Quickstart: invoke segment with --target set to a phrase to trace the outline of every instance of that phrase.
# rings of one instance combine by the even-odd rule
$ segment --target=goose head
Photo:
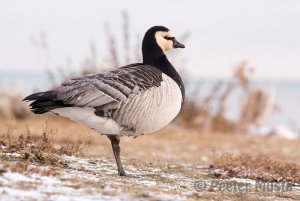
[[[142,50],[144,63],[153,60],[158,59],[163,56],[165,52],[171,49],[178,48],[185,48],[185,46],[176,40],[176,39],[172,32],[167,28],[163,26],[154,26],[149,29],[145,34],[142,44]]]

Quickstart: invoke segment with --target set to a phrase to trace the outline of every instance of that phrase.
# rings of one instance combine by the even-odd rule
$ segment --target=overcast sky
[[[119,32],[122,26],[121,11],[126,10],[130,17],[130,29],[133,34],[132,42],[142,37],[145,31],[151,26],[160,24],[169,27],[175,34],[179,36],[187,32],[191,34],[186,44],[186,49],[177,50],[180,57],[187,59],[186,69],[195,76],[208,77],[227,77],[231,72],[233,66],[242,60],[248,60],[251,65],[256,67],[256,74],[258,78],[300,79],[300,0],[253,0],[249,1],[227,0],[163,1],[159,0],[141,1],[137,0],[121,1],[111,0],[107,1],[89,0],[53,0],[49,1],[31,0],[21,1],[11,0],[9,1],[0,1],[0,72],[39,73],[44,72],[44,66],[40,54],[34,47],[30,41],[31,34],[36,36],[41,32],[46,33],[49,46],[50,66],[64,63],[66,56],[71,58],[76,65],[88,54],[89,41],[94,41],[98,49],[100,55],[107,55],[107,43],[104,28],[104,23],[110,23],[111,31],[115,33],[117,42],[121,41]]]

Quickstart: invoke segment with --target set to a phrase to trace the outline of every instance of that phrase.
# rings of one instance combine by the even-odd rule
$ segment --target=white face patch
[[[157,42],[157,43],[164,52],[173,48],[173,42],[172,40],[168,40],[163,37],[167,37],[165,36],[170,37],[174,37],[173,33],[171,31],[165,32],[161,31],[157,31],[155,34],[155,38]]]

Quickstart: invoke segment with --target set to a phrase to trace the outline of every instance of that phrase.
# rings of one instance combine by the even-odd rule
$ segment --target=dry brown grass
[[[65,143],[61,146],[59,148],[55,147],[55,142],[54,138],[55,130],[49,128],[46,123],[45,129],[42,134],[42,136],[38,137],[32,137],[30,130],[27,128],[26,134],[22,134],[18,136],[12,136],[9,128],[5,135],[0,140],[0,144],[2,148],[0,150],[3,153],[20,153],[22,161],[34,162],[45,165],[64,165],[60,159],[60,155],[67,155],[72,156],[70,155],[82,156],[84,151],[85,146],[82,142],[72,143]],[[5,158],[5,154],[0,156]]]
[[[57,131],[45,124],[43,131],[41,135],[32,135],[30,129],[26,124],[26,130],[22,132],[19,135],[13,134],[12,130],[15,129],[8,126],[7,132],[0,137],[0,160],[2,160],[2,164],[0,167],[0,175],[8,171],[21,173],[26,175],[37,174],[48,176],[54,176],[58,174],[57,170],[60,168],[64,168],[67,166],[61,156],[64,155],[68,155],[83,156],[85,149],[85,144],[81,142],[75,142],[66,141],[60,146],[56,146],[56,142],[55,137]],[[43,166],[45,168],[38,168]]]
[[[300,183],[300,165],[293,163],[288,163],[271,159],[269,156],[264,155],[256,156],[252,156],[248,154],[241,154],[237,155],[226,153],[220,155],[216,155],[212,167],[222,169],[228,172],[227,176],[231,177],[248,178],[256,180],[269,181],[273,182],[290,181],[296,183]]]

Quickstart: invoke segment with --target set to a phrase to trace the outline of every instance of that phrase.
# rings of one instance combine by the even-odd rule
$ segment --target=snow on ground
[[[206,166],[195,166],[190,164],[174,165],[169,165],[166,169],[158,165],[153,165],[153,167],[143,167],[135,165],[125,165],[128,176],[124,177],[117,176],[116,166],[113,160],[109,160],[104,158],[92,159],[69,156],[63,156],[64,163],[67,164],[64,168],[59,167],[41,166],[33,164],[30,165],[43,170],[48,170],[52,168],[58,174],[47,176],[42,174],[32,173],[32,174],[8,171],[0,174],[0,201],[28,200],[63,201],[73,200],[71,201],[110,200],[114,201],[121,200],[195,200],[202,197],[215,196],[224,192],[218,192],[218,190],[208,190],[209,185],[204,191],[195,189],[195,182],[200,180],[204,182],[208,185],[212,181],[212,177],[208,177],[212,170]],[[255,181],[248,179],[233,178],[226,180],[221,180],[229,182],[232,181],[240,183],[249,183],[253,188]],[[299,187],[293,187],[293,193],[300,196],[300,191]],[[16,158],[20,156],[17,154],[9,154],[5,153],[6,156],[10,156]],[[214,170],[216,174],[224,174],[219,170]],[[255,192],[250,192],[250,196],[255,196]],[[269,201],[274,199],[271,194]],[[0,160],[0,169],[2,164]],[[231,196],[235,196],[231,192]]]
[[[127,173],[135,176],[130,176],[125,178],[117,176],[115,164],[105,159],[99,159],[93,160],[68,156],[64,156],[64,161],[68,164],[68,168],[64,169],[60,169],[60,174],[57,176],[45,176],[38,174],[30,174],[14,172],[5,172],[0,177],[0,200],[6,201],[15,200],[71,200],[135,200],[133,196],[125,191],[127,185],[129,188],[135,185],[142,189],[149,187],[157,188],[157,182],[154,180],[144,180],[143,175],[150,174],[160,174],[159,169],[154,169],[153,172],[149,171],[139,171],[135,168],[131,166],[127,167]],[[142,194],[141,195],[145,200],[147,196],[158,197],[162,200],[186,200],[185,196],[177,195],[171,197],[167,194],[162,193],[158,194]],[[184,180],[180,176],[176,176],[171,174],[162,174],[162,177],[169,178],[167,177]],[[19,155],[6,153],[5,156],[11,156],[18,157]],[[168,190],[169,186],[165,185],[159,186]],[[46,168],[36,166],[36,168]]]
[[[84,200],[119,200],[130,199],[130,195],[123,193],[121,198],[114,195],[105,194],[98,191],[97,186],[80,187],[80,182],[96,181],[94,173],[81,174],[76,168],[70,170],[62,172],[59,177],[51,176],[45,176],[38,174],[25,175],[20,173],[14,172],[4,172],[0,178],[0,200],[6,201],[15,200],[63,200],[61,201],[70,200]],[[82,164],[87,164],[87,161],[82,160],[78,160],[79,162],[77,166],[83,168]],[[71,180],[75,178],[80,178],[77,182]],[[106,192],[110,190],[109,188],[106,188]]]

